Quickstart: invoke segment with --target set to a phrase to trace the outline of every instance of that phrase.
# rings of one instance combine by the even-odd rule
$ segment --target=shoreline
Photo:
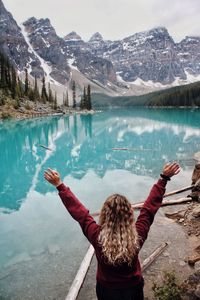
[[[49,107],[45,107],[48,111],[39,112],[33,109],[29,110],[19,110],[11,108],[7,109],[8,108],[2,109],[0,106],[0,122],[2,122],[6,120],[16,120],[14,121],[20,120],[31,119],[33,118],[53,116],[67,116],[75,114],[93,114],[98,111],[94,110],[89,111],[87,110],[81,110],[78,108],[75,109],[71,108],[67,108],[62,111],[61,110],[59,107],[58,110],[51,110],[51,108]]]

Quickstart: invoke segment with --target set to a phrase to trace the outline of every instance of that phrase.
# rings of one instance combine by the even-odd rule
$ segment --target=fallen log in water
[[[110,150],[124,151],[159,151],[156,149],[150,149],[136,148],[128,148],[122,147],[124,148],[113,148]]]
[[[160,244],[151,254],[148,258],[143,261],[141,265],[142,271],[143,271],[148,268],[151,263],[163,252],[168,245],[168,243],[164,242]]]
[[[92,245],[91,244],[82,262],[76,275],[68,293],[65,299],[66,300],[75,300],[77,297],[84,280],[91,262],[92,258],[94,254],[94,249]]]
[[[46,146],[42,145],[38,145],[38,146],[48,150],[50,151],[54,151],[53,150]]]
[[[165,206],[176,205],[187,203],[192,201],[194,200],[190,197],[184,197],[186,198],[181,198],[173,200],[163,200],[162,204],[161,205],[161,206]],[[138,203],[132,204],[132,207],[135,209],[141,209],[144,203],[145,202],[140,202]],[[100,212],[97,212],[90,214],[94,217],[99,216]]]

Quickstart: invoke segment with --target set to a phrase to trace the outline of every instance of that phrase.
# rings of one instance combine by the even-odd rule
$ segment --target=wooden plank
[[[179,204],[186,203],[192,201],[192,198],[190,197],[184,197],[186,198],[182,198],[174,200],[165,200],[163,201],[161,206],[166,206]],[[174,191],[170,192],[164,195],[163,198],[183,192],[191,189],[194,186],[190,186]],[[132,207],[136,209],[140,209],[143,206],[144,202],[137,202],[139,203],[132,204]],[[96,212],[91,214],[93,217],[97,216],[101,213],[100,212]]]
[[[151,263],[152,265],[152,263],[165,249],[168,245],[168,243],[164,242],[160,244],[151,254],[148,258],[143,261],[141,265],[142,271],[143,271],[148,268]]]
[[[92,258],[94,254],[94,249],[92,245],[90,245],[84,258],[74,279],[69,291],[65,299],[66,300],[75,300],[77,297],[84,280],[91,262]]]

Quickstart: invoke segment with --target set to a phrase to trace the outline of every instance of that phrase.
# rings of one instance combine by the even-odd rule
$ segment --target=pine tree
[[[20,96],[21,98],[23,94],[22,85],[22,84],[19,78],[20,77],[17,77],[16,82],[16,98],[18,105],[17,105],[19,108],[19,102]]]
[[[84,86],[83,95],[81,99],[80,108],[82,109],[86,109],[87,107],[87,100],[86,89]]]
[[[42,83],[41,98],[44,104],[45,103],[48,101],[48,97],[46,89],[45,78],[43,75]]]
[[[54,101],[52,92],[51,87],[49,82],[48,85],[48,100],[50,103],[54,103],[52,102]]]
[[[88,85],[87,90],[87,100],[86,104],[87,103],[86,107],[89,111],[90,110],[92,109],[91,98],[91,89],[90,85]]]
[[[72,92],[73,104],[73,108],[76,108],[76,88],[75,81],[73,81],[72,86]]]
[[[5,69],[6,73],[6,85],[10,91],[11,89],[12,91],[12,68],[11,66],[8,58],[6,58],[6,71]]]
[[[55,91],[55,94],[53,104],[53,109],[56,110],[57,110],[57,94]]]
[[[68,93],[68,91],[66,91],[66,95],[64,92],[63,94],[63,107],[69,107]]]
[[[4,69],[4,62],[3,55],[4,54],[0,53],[0,88],[3,88],[5,84]]]
[[[16,87],[17,83],[16,76],[16,72],[14,68],[15,67],[12,67],[11,72],[11,95],[14,100],[16,97]]]
[[[69,107],[69,102],[68,91],[66,91],[65,105],[67,107]]]
[[[29,87],[28,72],[26,68],[25,71],[25,89],[24,93],[27,97],[28,96],[29,88]]]
[[[24,92],[21,80],[20,79],[18,75],[18,80],[17,78],[18,83],[19,97],[22,97],[24,93]]]
[[[38,87],[36,75],[34,78],[34,91],[35,99],[36,101],[40,100],[40,96]]]

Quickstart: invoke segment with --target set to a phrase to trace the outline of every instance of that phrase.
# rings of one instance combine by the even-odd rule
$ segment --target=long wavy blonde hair
[[[125,262],[131,265],[136,254],[138,249],[138,236],[135,225],[134,219],[133,210],[130,203],[127,198],[123,196],[118,194],[114,194],[107,198],[103,206],[100,214],[99,223],[101,227],[100,233],[98,239],[99,242],[102,247],[102,251],[108,263],[112,265],[119,265]]]

